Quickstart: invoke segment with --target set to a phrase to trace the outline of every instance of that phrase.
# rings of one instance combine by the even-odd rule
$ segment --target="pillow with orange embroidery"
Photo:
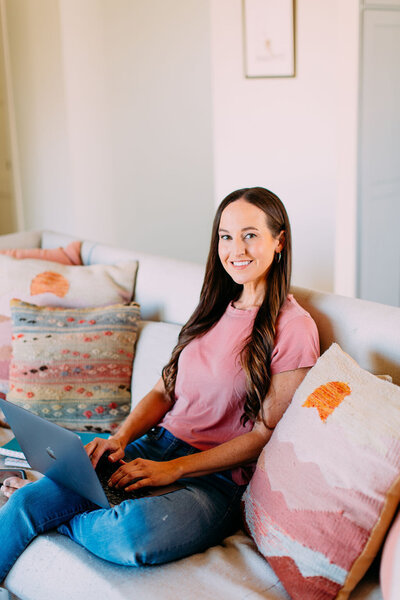
[[[369,567],[382,542],[400,499],[400,388],[365,371],[335,343],[320,358],[299,387],[291,403],[259,458],[255,472],[243,499],[246,524],[260,551],[272,567],[293,600],[331,600],[338,598],[345,600]]]
[[[5,255],[0,255],[0,314],[10,317],[10,300],[15,298],[42,306],[83,307],[100,306],[118,303],[127,303],[132,299],[137,269],[137,261],[123,262],[112,265],[73,266],[37,259],[27,259],[21,260]]]

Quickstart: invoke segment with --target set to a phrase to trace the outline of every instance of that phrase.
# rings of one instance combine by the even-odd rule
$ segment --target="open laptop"
[[[77,434],[42,418],[0,397],[0,405],[17,440],[31,467],[58,483],[68,488],[104,508],[108,508],[128,499],[135,499],[140,497],[162,495],[183,487],[180,483],[159,487],[149,487],[133,492],[126,492],[121,489],[107,487],[107,482],[112,472],[118,469],[119,465],[108,461],[106,457],[102,458],[95,471],[80,439]]]

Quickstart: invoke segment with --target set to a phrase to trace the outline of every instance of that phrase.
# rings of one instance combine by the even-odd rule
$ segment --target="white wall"
[[[337,135],[338,139],[337,158],[336,212],[334,289],[335,293],[350,296],[356,296],[357,278],[357,213],[358,191],[358,139],[360,58],[360,22],[361,16],[358,0],[339,0],[337,4],[337,61],[336,65],[337,97]]]
[[[15,91],[18,140],[21,151],[21,177],[27,228],[48,228],[141,250],[204,262],[208,248],[210,226],[214,209],[209,24],[208,0],[57,0],[6,0],[12,67],[12,81]]]
[[[8,33],[10,66],[19,159],[21,189],[25,228],[41,228],[59,221],[65,232],[71,231],[73,226],[72,213],[67,209],[70,201],[69,180],[69,153],[66,120],[66,107],[61,64],[61,53],[58,3],[53,0],[39,0],[39,2],[27,2],[23,0],[14,0],[5,2],[6,25]]]
[[[297,0],[296,78],[282,79],[245,79],[243,73],[242,0],[211,0],[214,118],[215,187],[218,200],[235,188],[256,185],[265,186],[279,195],[286,205],[292,225],[294,245],[294,283],[329,291],[334,289],[335,259],[341,273],[348,270],[349,265],[342,261],[342,253],[336,252],[335,244],[347,245],[343,229],[354,236],[353,223],[350,228],[342,207],[346,189],[348,205],[355,207],[356,200],[354,184],[356,174],[353,153],[356,146],[357,71],[354,67],[357,61],[358,37],[358,0]],[[341,293],[351,292],[352,276],[350,271],[350,284]],[[340,218],[340,225],[336,229],[336,217]],[[350,255],[356,252],[350,243]]]
[[[294,233],[294,284],[354,294],[357,137],[358,0],[297,0],[296,78],[279,79],[245,79],[243,73],[242,0],[12,0],[6,0],[18,137],[21,157],[21,178],[27,228],[50,228],[129,247],[204,262],[214,208],[226,194],[241,186],[264,185],[278,194],[287,206]]]

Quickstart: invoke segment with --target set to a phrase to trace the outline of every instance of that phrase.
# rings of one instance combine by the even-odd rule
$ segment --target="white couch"
[[[54,532],[41,536],[31,543],[12,569],[5,581],[6,587],[21,600],[126,600],[175,599],[196,600],[288,600],[288,596],[273,571],[257,551],[253,542],[244,532],[239,531],[219,545],[205,552],[164,566],[137,568],[115,566],[97,558],[70,540]],[[111,263],[125,259],[134,259],[140,261],[134,298],[140,303],[143,322],[137,343],[133,374],[132,401],[133,405],[154,384],[174,345],[180,327],[188,318],[197,302],[203,275],[203,268],[196,264],[85,242],[81,245],[84,264]],[[400,384],[400,309],[295,287],[294,294],[298,300],[313,316],[319,329],[322,352],[335,340],[365,368],[375,373],[390,373],[395,383]],[[64,245],[72,239],[49,231],[0,236],[0,248],[21,247],[55,247]],[[382,600],[378,579],[378,559],[351,595],[351,600]],[[11,433],[0,429],[0,443],[4,443]]]

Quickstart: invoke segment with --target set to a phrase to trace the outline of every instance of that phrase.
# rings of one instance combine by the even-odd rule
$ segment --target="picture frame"
[[[295,77],[295,0],[242,0],[243,21],[244,59],[244,69],[246,78]]]

